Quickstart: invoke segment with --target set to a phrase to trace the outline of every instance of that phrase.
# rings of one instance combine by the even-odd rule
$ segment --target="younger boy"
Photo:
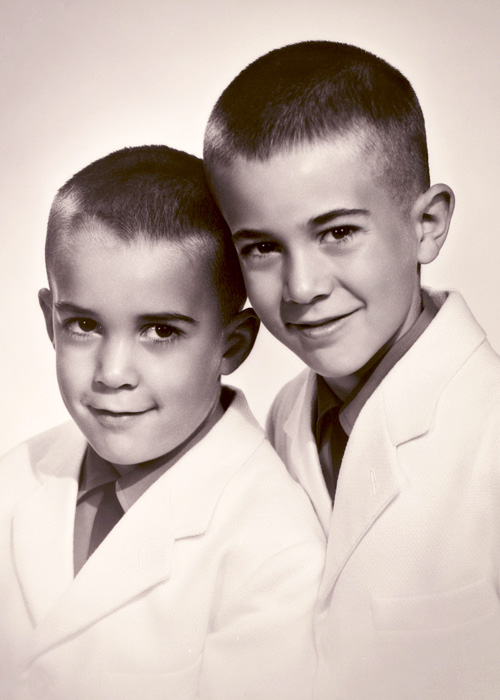
[[[290,470],[308,492],[329,541],[317,613],[319,667],[316,695],[324,700],[497,700],[500,696],[500,362],[459,293],[420,289],[420,265],[434,260],[446,238],[454,203],[453,192],[444,184],[430,186],[424,120],[416,95],[405,77],[382,60],[353,46],[322,41],[301,43],[273,51],[247,67],[222,94],[211,115],[205,141],[206,168],[219,204],[233,234],[251,303],[267,328],[310,367],[281,391],[270,413],[269,426],[272,441]]]
[[[1,699],[43,697],[55,700],[256,699],[302,699],[310,695],[313,672],[312,612],[323,563],[323,537],[307,497],[287,473],[253,419],[240,392],[220,386],[220,377],[235,370],[250,352],[259,325],[251,310],[240,311],[246,296],[229,233],[208,192],[200,159],[163,146],[124,149],[96,161],[73,177],[57,194],[49,219],[46,254],[49,288],[40,291],[40,303],[56,354],[59,388],[74,422],[33,438],[6,456],[0,464],[0,693]]]

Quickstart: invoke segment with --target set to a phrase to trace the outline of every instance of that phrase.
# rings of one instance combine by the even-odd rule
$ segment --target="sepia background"
[[[2,127],[0,131],[0,314],[2,329],[0,336],[0,454],[23,439],[68,418],[58,394],[52,347],[46,337],[36,291],[46,284],[43,250],[46,220],[53,194],[72,174],[96,158],[127,145],[163,143],[201,155],[203,131],[211,107],[226,84],[251,60],[273,48],[305,39],[328,39],[357,44],[384,57],[409,77],[420,98],[427,122],[433,182],[446,182],[456,191],[457,205],[450,235],[440,258],[424,271],[424,283],[460,289],[496,349],[500,349],[500,226],[497,221],[500,192],[500,158],[497,128],[500,112],[499,44],[500,4],[497,0],[355,0],[255,0],[243,3],[236,0],[0,0],[0,71]],[[262,330],[252,357],[229,380],[244,389],[254,411],[261,422],[277,389],[301,368],[300,362]]]

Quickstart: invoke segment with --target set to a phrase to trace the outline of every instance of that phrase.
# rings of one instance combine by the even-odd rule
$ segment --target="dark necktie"
[[[318,446],[321,465],[323,474],[328,491],[333,502],[334,500],[338,477],[342,460],[348,440],[348,437],[341,425],[339,418],[339,407],[333,407],[322,418],[319,444]]]
[[[124,512],[117,498],[115,481],[111,481],[102,486],[103,495],[95,516],[90,539],[88,555],[89,557],[101,543],[120,519]]]

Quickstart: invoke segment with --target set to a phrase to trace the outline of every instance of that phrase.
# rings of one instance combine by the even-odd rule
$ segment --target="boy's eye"
[[[271,253],[278,251],[278,244],[271,241],[263,241],[245,245],[240,249],[240,253],[243,257],[254,256],[264,256]]]
[[[89,334],[94,332],[98,329],[99,325],[96,321],[86,318],[78,318],[76,319],[70,319],[65,323],[65,327],[73,333],[79,335],[84,335]]]
[[[174,331],[174,329],[170,326],[163,324],[158,324],[154,326],[154,329],[159,338],[166,338],[170,336]]]
[[[171,341],[178,337],[181,333],[180,329],[168,324],[157,323],[146,327],[142,333],[145,338],[154,342],[166,342]]]
[[[342,241],[347,239],[358,230],[357,227],[350,225],[346,225],[342,226],[337,226],[322,232],[321,234],[322,240],[325,240],[327,242],[332,240],[337,241]]]

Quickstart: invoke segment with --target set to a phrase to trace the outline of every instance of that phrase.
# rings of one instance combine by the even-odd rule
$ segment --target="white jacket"
[[[21,445],[0,461],[0,697],[61,700],[182,700],[197,698],[220,700],[302,700],[311,694],[314,671],[312,614],[324,561],[324,536],[304,491],[291,479],[250,414],[243,397],[239,393],[212,431],[158,480],[135,503],[74,578],[73,573],[73,528],[78,477],[86,442],[73,424],[58,427]]]
[[[459,293],[432,294],[441,309],[420,338],[390,372],[364,406],[351,433],[341,467],[333,512],[322,476],[311,426],[311,414],[315,391],[315,375],[307,370],[283,389],[271,410],[269,425],[271,440],[292,474],[306,489],[329,538],[325,571],[320,592],[316,622],[319,663],[316,697],[321,700],[499,700],[500,692],[500,359],[493,351]]]

